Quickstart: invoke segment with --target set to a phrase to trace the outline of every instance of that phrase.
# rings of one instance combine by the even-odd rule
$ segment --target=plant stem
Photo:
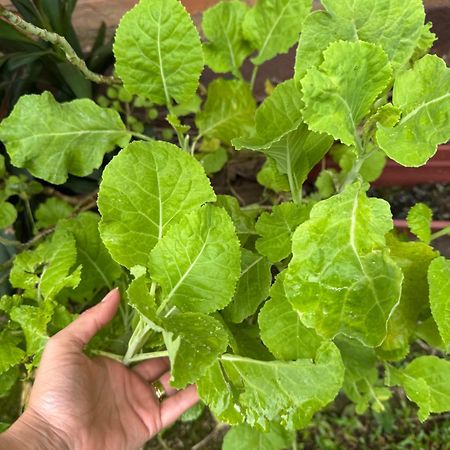
[[[131,132],[132,136],[133,136],[146,141],[152,141],[154,140],[150,137],[144,134],[135,132]]]
[[[129,362],[132,363],[158,358],[163,357],[167,357],[168,355],[168,351],[166,350],[164,351],[159,351],[148,353],[141,353],[137,354],[131,358]]]
[[[134,355],[142,348],[145,343],[150,328],[145,322],[141,317],[129,341],[128,346],[127,352],[123,358],[123,362],[125,365],[129,365]]]
[[[256,79],[257,74],[259,69],[259,65],[255,65],[252,72],[250,83],[250,90],[253,92],[254,87]]]
[[[104,351],[98,350],[92,350],[91,353],[95,355],[106,357],[117,361],[122,362],[122,356],[120,355]]]
[[[431,241],[435,240],[439,238],[450,234],[450,226],[448,226],[439,231],[436,232],[431,235]]]
[[[25,21],[19,16],[11,12],[4,7],[0,5],[0,17],[2,17],[9,23],[25,34],[34,36],[52,44],[63,51],[68,61],[80,71],[88,80],[100,84],[122,84],[120,80],[113,76],[104,76],[93,72],[89,70],[84,60],[79,57],[64,37],[44,29],[37,27],[34,25]]]
[[[292,442],[292,448],[293,450],[297,450],[297,434],[294,430],[294,436]]]

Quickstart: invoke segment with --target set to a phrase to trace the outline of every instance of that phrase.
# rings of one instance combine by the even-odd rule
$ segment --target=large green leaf
[[[379,145],[389,157],[402,165],[416,167],[425,164],[436,152],[438,144],[446,143],[450,138],[450,70],[442,59],[434,55],[427,55],[415,64],[413,68],[399,75],[395,81],[393,93],[393,104],[401,111],[402,116],[397,125],[391,128],[379,124],[376,137]]]
[[[75,219],[62,221],[58,224],[58,228],[62,228],[72,233],[75,239],[77,251],[77,264],[82,266],[80,283],[69,296],[78,300],[90,300],[99,292],[112,289],[114,281],[121,276],[121,268],[111,257],[100,237],[98,227],[100,217],[96,213],[87,212],[79,214]]]
[[[187,312],[171,316],[163,321],[164,330],[163,334],[171,363],[171,384],[177,388],[182,388],[197,381],[216,360],[218,356],[224,353],[228,345],[228,338],[227,333],[221,323],[212,317],[204,314]]]
[[[314,413],[325,406],[334,399],[342,385],[344,369],[339,351],[333,343],[325,343],[319,349],[315,358],[315,362],[305,359],[290,362],[274,361],[260,361],[236,355],[224,355],[197,384],[200,396],[211,408],[218,418],[236,424],[243,420],[250,426],[258,425],[264,428],[271,422],[275,420],[288,429],[300,428],[308,423]]]
[[[20,98],[9,117],[0,123],[0,138],[4,143],[14,165],[28,169],[33,175],[54,184],[61,184],[65,182],[69,174],[84,177],[100,166],[105,153],[113,150],[117,145],[123,147],[129,142],[130,135],[117,112],[111,109],[102,108],[89,99],[80,99],[61,104],[56,101],[49,91],[39,95],[28,95]]]
[[[408,227],[409,227],[412,233],[416,235],[419,239],[427,244],[431,241],[431,225],[433,212],[426,204],[422,203],[418,203],[409,210],[407,218]]]
[[[243,24],[244,35],[258,51],[257,56],[252,59],[254,64],[259,65],[279,54],[285,53],[297,42],[302,26],[304,20],[311,9],[312,0],[257,0],[256,6],[251,9],[246,15]]]
[[[171,226],[164,237],[160,240],[150,254],[149,267],[152,280],[156,281],[162,288],[162,301],[161,310],[166,306],[176,306],[183,311],[205,313],[209,313],[223,308],[231,301],[240,272],[240,246],[231,219],[223,209],[210,205],[206,205],[180,218],[178,222]]]
[[[303,87],[303,99],[305,103],[304,118],[312,131],[327,133],[349,146],[361,147],[358,128],[363,118],[368,115],[374,102],[387,86],[391,77],[391,70],[387,56],[379,46],[364,42],[346,42],[340,41],[330,45],[324,53],[324,62],[318,67],[311,67],[301,82]]]
[[[253,428],[245,424],[231,428],[225,436],[223,443],[222,450],[282,450],[289,447],[294,439],[293,435],[274,422],[270,427],[268,431],[263,431],[257,428]]]
[[[422,39],[423,33],[426,28],[424,24],[425,15],[422,0],[412,0],[407,2],[386,0],[351,0],[321,0],[327,10],[314,12],[305,21],[299,43],[296,60],[295,77],[301,79],[310,67],[317,66],[322,62],[322,54],[331,43],[339,40],[350,41],[360,40],[380,45],[386,53],[395,68],[400,68],[408,62]]]
[[[293,236],[293,257],[289,265],[285,280],[286,293],[294,308],[298,310],[304,325],[315,328],[316,332],[326,338],[331,338],[341,333],[359,340],[367,346],[379,346],[386,336],[387,320],[400,299],[402,276],[401,270],[390,256],[385,241],[385,234],[393,227],[389,204],[383,200],[366,197],[367,186],[362,186],[359,181],[347,187],[342,193],[316,204],[311,211],[310,219],[299,226]]]
[[[14,288],[23,289],[25,297],[38,300],[42,299],[47,300],[53,299],[63,288],[68,287],[75,288],[80,282],[81,267],[79,265],[74,271],[73,269],[77,261],[76,245],[73,235],[65,230],[56,230],[53,236],[33,250],[24,251],[16,256],[13,267],[10,273],[10,281]]]
[[[100,224],[100,233],[104,243],[116,261],[129,268],[138,265],[146,266],[150,251],[163,236],[168,226],[177,221],[179,217],[204,203],[215,199],[215,195],[201,166],[196,160],[171,143],[155,142],[136,142],[131,144],[112,160],[104,171],[98,199],[98,204],[102,217]]]
[[[430,413],[442,413],[450,411],[450,361],[439,358],[435,356],[422,356],[415,359],[404,369],[396,369],[393,367],[389,367],[387,381],[388,385],[399,385],[404,388],[409,399],[415,402],[419,407],[418,417],[422,421],[427,419]]]
[[[402,270],[404,277],[401,294],[400,302],[389,318],[386,338],[377,353],[386,359],[399,359],[408,353],[410,340],[418,324],[419,319],[429,307],[427,274],[430,263],[438,254],[429,246],[420,242],[402,242],[389,235],[388,244],[392,258]]]
[[[241,255],[241,273],[233,300],[223,312],[225,318],[235,323],[239,323],[256,312],[259,305],[267,298],[272,278],[269,261],[265,257],[242,248]]]
[[[261,310],[258,317],[258,321],[261,331],[261,339],[271,352],[278,359],[288,361],[306,358],[313,359],[318,349],[323,341],[316,333],[314,329],[305,327],[301,321],[298,312],[293,310],[292,306],[286,297],[283,284],[284,280],[284,271],[277,278],[270,291],[271,299],[267,301]]]
[[[205,11],[203,15],[202,24],[202,29],[208,42],[203,43],[203,48],[206,64],[214,71],[218,73],[232,72],[235,76],[239,76],[239,70],[246,57],[253,51],[253,47],[244,37],[242,29],[242,24],[245,16],[248,10],[248,6],[240,0],[233,0],[225,2],[223,1]]]
[[[147,97],[156,103],[170,105],[173,99],[178,103],[189,101],[194,95],[199,83],[199,78],[203,68],[203,54],[199,35],[188,13],[178,0],[140,0],[140,2],[123,17],[116,32],[114,47],[114,52],[116,59],[115,69],[118,76],[122,79],[127,90],[131,93]]]
[[[0,374],[1,376],[12,367],[15,366],[21,362],[25,355],[25,352],[20,348],[16,345],[20,342],[20,337],[12,333],[8,330],[3,330],[0,334]]]
[[[444,344],[448,348],[450,345],[450,261],[442,257],[440,257],[432,262],[430,265],[428,275],[428,279],[430,290],[430,301],[433,317],[437,325]]]
[[[197,114],[196,118],[196,122],[200,135],[211,138],[216,138],[229,144],[232,139],[245,133],[253,126],[256,107],[256,103],[254,98],[247,83],[236,80],[227,80],[219,78],[210,83],[208,87],[207,100],[202,111]]]

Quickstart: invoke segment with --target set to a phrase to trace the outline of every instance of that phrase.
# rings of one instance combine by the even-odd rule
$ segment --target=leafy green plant
[[[280,449],[295,443],[295,430],[301,429],[342,390],[361,414],[368,408],[381,412],[393,386],[400,386],[419,408],[419,419],[450,410],[450,363],[445,355],[449,348],[449,262],[428,244],[436,237],[429,230],[431,217],[426,207],[415,206],[408,220],[419,241],[408,241],[396,235],[388,202],[368,196],[369,183],[379,176],[387,156],[406,166],[422,166],[450,136],[450,71],[440,58],[426,54],[434,41],[421,1],[321,0],[325,10],[311,12],[311,0],[259,0],[252,9],[239,0],[223,1],[203,14],[204,43],[179,0],[143,0],[122,18],[115,38],[115,75],[124,83],[120,91],[110,91],[102,107],[87,99],[58,104],[50,93],[21,97],[10,116],[0,124],[0,135],[13,165],[51,185],[58,198],[39,203],[33,215],[46,234],[39,232],[26,243],[2,240],[18,250],[0,269],[10,269],[9,280],[16,293],[2,297],[0,307],[3,313],[0,353],[1,391],[7,393],[19,376],[31,377],[47,338],[114,285],[121,287],[124,298],[120,316],[90,344],[92,354],[107,354],[128,364],[166,354],[171,360],[173,386],[180,388],[196,382],[202,400],[218,419],[235,426],[225,440],[225,448],[255,448]],[[213,162],[217,170],[236,154],[233,149],[256,151],[268,159],[258,179],[279,192],[274,202],[242,207],[234,196],[216,195],[204,168]],[[178,145],[156,140],[124,122],[114,102],[121,94],[125,104],[157,105],[178,138]],[[259,66],[298,42],[294,78],[278,85],[258,107],[252,92]],[[121,148],[104,169],[98,195],[98,216],[87,203],[69,207],[58,188],[70,176],[85,177],[102,165],[104,156]],[[323,171],[316,182],[317,192],[305,198],[303,186],[311,170],[330,152],[340,169]],[[210,83],[199,111],[197,93],[204,62],[215,72],[227,74]],[[409,358],[410,345],[419,339],[435,353]],[[255,67],[249,81],[244,79],[240,67],[248,56]],[[13,225],[15,217],[11,206],[4,207],[5,225]]]

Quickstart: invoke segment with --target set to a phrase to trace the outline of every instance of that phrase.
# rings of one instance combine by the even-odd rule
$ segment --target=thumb
[[[82,313],[77,319],[54,336],[59,342],[63,340],[77,345],[81,349],[87,344],[98,331],[111,321],[118,309],[120,302],[120,293],[118,287],[107,294],[100,303]]]

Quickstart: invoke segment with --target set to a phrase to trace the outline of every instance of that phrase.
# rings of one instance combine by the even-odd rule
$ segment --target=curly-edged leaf
[[[271,422],[276,420],[287,429],[297,429],[307,424],[314,413],[325,406],[334,399],[342,386],[344,369],[339,351],[333,343],[324,343],[319,349],[314,361],[303,359],[291,362],[275,361],[260,361],[236,355],[225,355],[210,369],[213,373],[199,380],[197,384],[200,396],[209,406],[220,420],[230,420],[234,424],[244,421],[251,426],[258,425],[264,428]]]
[[[222,450],[279,450],[289,448],[293,440],[293,435],[282,427],[276,423],[272,423],[268,431],[263,431],[245,424],[233,427],[226,433],[223,443]]]
[[[440,335],[444,343],[444,346],[448,348],[450,345],[450,260],[441,257],[434,260],[430,265],[428,275],[428,279],[430,290],[430,301],[433,317],[438,327]]]
[[[63,288],[68,287],[75,288],[80,282],[81,267],[73,268],[76,263],[77,256],[75,239],[71,233],[65,230],[56,230],[51,239],[46,241],[33,250],[24,251],[16,256],[13,267],[10,273],[10,281],[13,287],[23,289],[25,297],[41,300],[53,299]]]
[[[17,217],[17,211],[15,207],[11,203],[7,202],[0,202],[0,229],[6,228],[7,227],[14,223]]]
[[[255,227],[256,231],[261,237],[256,240],[256,248],[259,253],[267,257],[271,263],[275,263],[287,257],[291,254],[292,242],[292,236],[295,230],[298,226],[309,218],[310,206],[287,202],[274,206],[271,213],[265,212],[259,217]]]
[[[0,333],[0,374],[3,378],[3,374],[9,370],[10,368],[15,366],[21,362],[25,356],[25,352],[20,348],[16,345],[21,341],[20,337],[15,334],[12,334],[7,328]]]
[[[256,150],[268,149],[274,142],[278,141],[286,134],[298,128],[302,120],[302,114],[301,110],[303,105],[302,98],[302,94],[298,84],[293,80],[288,80],[278,85],[270,96],[266,98],[256,111],[255,118],[255,128],[251,134],[239,138],[233,139],[233,144],[238,150],[245,148]]]
[[[388,244],[392,258],[402,270],[404,278],[402,285],[400,302],[389,318],[387,329],[387,335],[382,345],[377,351],[383,359],[392,360],[400,359],[408,353],[411,339],[420,318],[429,307],[427,274],[430,262],[439,255],[429,246],[420,242],[400,242],[392,236],[388,235]]]
[[[63,200],[56,197],[51,197],[44,202],[39,205],[35,212],[36,224],[37,229],[43,229],[48,228],[54,226],[62,219],[68,218],[73,212],[74,208]]]
[[[111,290],[115,280],[120,277],[122,272],[120,266],[114,261],[104,245],[99,235],[98,226],[100,217],[96,213],[84,212],[73,219],[62,221],[58,224],[58,227],[68,231],[74,236],[77,250],[77,259],[76,264],[82,266],[80,284],[69,294],[71,298],[78,300],[87,300],[91,299],[100,291]]]
[[[286,297],[283,283],[284,281],[284,271],[277,278],[270,291],[271,299],[267,301],[259,313],[258,320],[261,332],[261,339],[274,356],[278,359],[288,361],[306,358],[313,359],[318,349],[323,341],[316,333],[314,329],[305,327],[301,321],[298,312],[293,310],[292,306]]]
[[[410,229],[412,233],[416,235],[420,240],[427,244],[431,241],[431,225],[433,212],[426,204],[418,203],[409,210],[407,218],[407,222]]]
[[[69,174],[84,177],[100,166],[106,153],[111,151],[117,146],[123,147],[130,141],[130,135],[117,112],[111,109],[102,108],[90,99],[79,99],[59,104],[49,91],[39,95],[28,95],[20,98],[9,117],[0,123],[0,138],[4,143],[13,165],[27,169],[35,176],[54,184],[61,184],[65,182]]]
[[[197,381],[217,359],[220,355],[224,353],[228,345],[228,335],[221,323],[212,317],[204,314],[187,312],[173,315],[163,321],[164,330],[163,335],[171,363],[171,385],[177,388],[182,388]]]
[[[389,255],[389,251],[386,247],[385,234],[392,229],[393,225],[389,204],[383,200],[366,197],[367,186],[356,181],[339,194],[316,204],[311,210],[310,219],[299,226],[293,236],[293,256],[286,274],[285,283],[286,294],[306,326],[315,328],[316,332],[326,338],[331,338],[341,333],[359,340],[366,345],[374,347],[380,345],[386,336],[387,321],[393,309],[399,302],[403,276],[401,270]]]
[[[310,129],[317,132],[326,133],[348,145],[352,145],[359,148],[361,144],[358,132],[358,127],[364,117],[368,115],[375,99],[385,90],[390,80],[392,72],[387,56],[379,46],[365,42],[344,42],[340,41],[330,45],[324,53],[324,62],[318,67],[311,67],[301,82],[303,87],[303,100],[305,104],[303,115]]]
[[[412,59],[414,61],[421,58],[427,54],[432,47],[437,38],[436,34],[431,31],[433,25],[430,21],[422,27],[421,35]]]
[[[259,65],[271,59],[278,54],[285,53],[297,42],[304,21],[311,9],[312,0],[258,0],[255,7],[249,10],[245,17],[243,24],[243,29],[244,35],[258,51],[257,56],[251,59],[254,64]]]
[[[256,312],[259,305],[267,298],[272,278],[269,261],[265,257],[242,248],[241,253],[241,272],[234,297],[232,301],[223,312],[225,318],[230,321],[235,323],[239,323]]]
[[[417,404],[419,407],[418,417],[422,422],[426,420],[431,413],[442,413],[450,411],[450,383],[448,382],[450,378],[450,361],[439,358],[435,356],[422,356],[415,359],[404,369],[397,369],[392,366],[388,368],[387,384],[391,386],[395,385],[399,385],[403,387],[409,399]]]
[[[152,251],[148,262],[151,276],[162,288],[162,302],[160,309],[166,306],[177,306],[181,311],[208,313],[224,308],[231,301],[240,272],[240,247],[232,221],[224,209],[210,205],[206,205],[181,218],[177,223],[170,227],[166,234],[158,243]]]
[[[146,266],[150,251],[163,236],[168,226],[184,214],[209,201],[214,201],[215,195],[201,165],[193,158],[174,145],[163,142],[136,142],[131,144],[112,160],[105,169],[99,193],[98,204],[102,217],[100,224],[100,232],[103,242],[117,262],[129,268],[138,265]]]
[[[117,74],[122,80],[126,89],[131,93],[145,97],[158,104],[170,105],[173,99],[178,103],[186,102],[191,99],[198,87],[200,75],[203,69],[203,53],[199,35],[189,15],[182,4],[177,0],[141,0],[138,4],[124,15],[116,32],[114,47],[114,52],[116,59],[115,69]]]
[[[397,125],[391,128],[379,124],[376,137],[379,145],[389,157],[404,166],[416,167],[425,164],[436,152],[438,145],[447,142],[450,138],[450,69],[443,60],[434,55],[427,55],[415,63],[413,68],[399,75],[395,81],[393,93],[393,105],[401,110],[402,116]]]
[[[249,9],[247,5],[240,0],[230,0],[232,1],[222,2],[204,12],[202,22],[202,29],[208,42],[203,43],[203,49],[206,63],[214,72],[219,73],[232,72],[236,77],[240,74],[239,70],[244,60],[253,51],[253,47],[244,37],[242,29],[242,24],[245,16]]]
[[[197,114],[196,118],[196,122],[200,135],[211,138],[216,138],[224,142],[229,143],[232,139],[245,133],[253,126],[256,107],[256,103],[251,92],[248,84],[242,81],[236,80],[227,80],[219,78],[209,84],[207,98],[206,102],[202,111]]]
[[[290,188],[289,181],[287,175],[280,173],[276,163],[273,159],[267,158],[261,169],[257,174],[257,180],[259,184],[277,193],[280,192],[289,192]]]
[[[354,0],[350,2],[346,0],[323,0],[322,3],[327,10],[314,12],[305,20],[297,52],[295,71],[296,79],[302,78],[310,67],[317,66],[322,62],[323,53],[331,43],[339,40],[348,41],[355,41],[359,40],[380,45],[388,56],[394,67],[400,69],[410,60],[423,35],[425,15],[422,0],[412,0],[407,2],[386,0]]]

